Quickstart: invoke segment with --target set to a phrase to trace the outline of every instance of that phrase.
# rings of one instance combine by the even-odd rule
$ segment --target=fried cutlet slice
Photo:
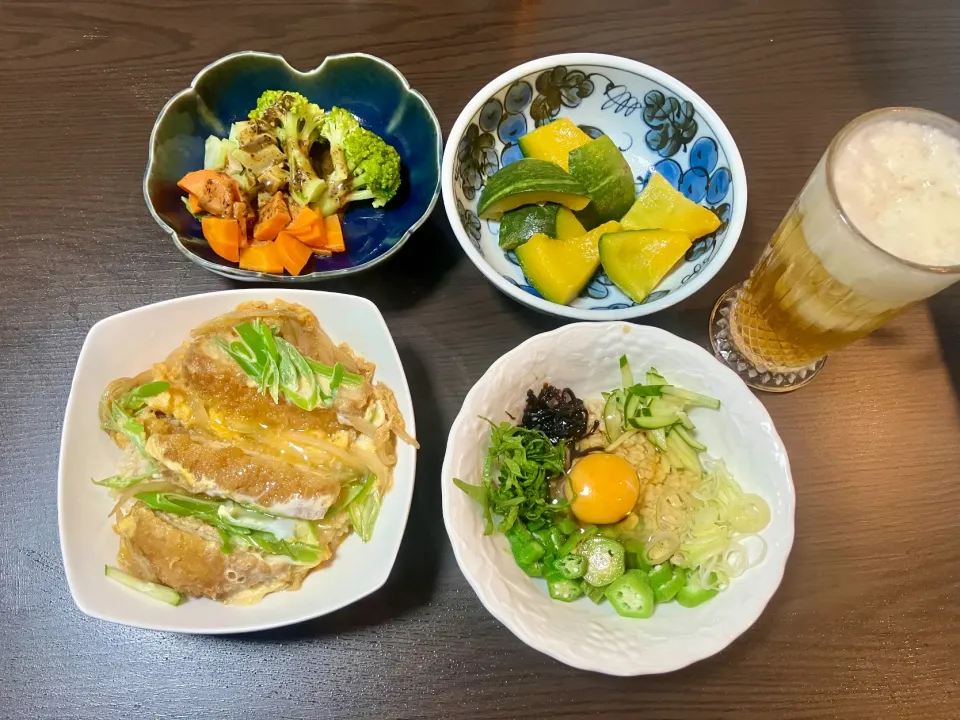
[[[138,502],[128,511],[119,515],[116,529],[121,539],[118,563],[123,570],[145,581],[161,583],[189,596],[243,604],[257,602],[270,592],[285,589],[298,589],[313,566],[296,565],[282,556],[262,555],[256,552],[236,547],[228,554],[221,551],[221,542],[214,528],[198,520],[157,512]]]
[[[280,514],[307,519],[321,519],[340,494],[341,485],[336,476],[337,471],[318,467],[311,469],[265,455],[250,453],[233,444],[194,437],[168,423],[167,432],[150,434],[145,447],[148,453],[176,475],[173,481],[190,492],[228,498],[238,502],[250,503]]]
[[[335,409],[321,407],[311,411],[305,411],[283,400],[276,402],[266,393],[261,393],[255,384],[229,356],[208,336],[193,341],[185,348],[175,381],[184,392],[194,395],[205,405],[233,418],[247,420],[262,426],[282,428],[293,431],[318,431],[324,433],[335,433],[340,427]]]

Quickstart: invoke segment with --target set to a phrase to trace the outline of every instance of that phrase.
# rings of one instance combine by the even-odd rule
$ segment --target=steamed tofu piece
[[[262,555],[236,546],[230,554],[221,552],[221,541],[214,528],[197,520],[156,512],[138,502],[130,510],[119,517],[116,528],[121,540],[118,563],[123,570],[143,580],[163,584],[189,596],[208,598],[224,602],[244,604],[257,602],[270,592],[286,589],[298,589],[312,567],[294,564],[287,557]],[[331,556],[328,550],[324,561]]]
[[[228,443],[195,439],[183,432],[152,433],[146,442],[146,451],[177,476],[172,480],[190,492],[228,498],[241,503],[251,503],[280,514],[307,519],[322,519],[340,494],[340,482],[321,468],[312,470],[263,454],[255,454]]]

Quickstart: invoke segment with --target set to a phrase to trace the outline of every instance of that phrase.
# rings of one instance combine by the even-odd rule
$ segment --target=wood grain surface
[[[255,2],[92,0],[0,0],[0,718],[583,718],[960,718],[960,291],[955,287],[831,359],[815,384],[787,396],[762,396],[790,452],[797,491],[796,541],[781,588],[755,626],[721,654],[668,676],[622,679],[574,671],[523,645],[484,610],[455,565],[440,515],[439,473],[446,433],[466,392],[494,359],[526,338],[561,323],[525,309],[497,292],[461,253],[441,207],[393,260],[360,277],[324,284],[323,289],[360,294],[378,303],[397,342],[413,391],[422,446],[413,511],[389,585],[371,597],[333,615],[288,629],[238,637],[190,637],[133,630],[89,619],[73,606],[62,569],[57,528],[56,475],[61,420],[77,355],[89,326],[112,313],[174,297],[236,286],[187,262],[149,216],[140,193],[149,131],[162,104],[216,57],[244,48],[279,52],[301,69],[316,66],[328,52],[368,51],[393,62],[432,103],[446,134],[461,108],[483,84],[517,63],[552,53],[580,50],[612,53],[654,64],[695,88],[724,119],[742,150],[751,196],[746,225],[733,258],[707,289],[648,321],[705,346],[708,311],[724,288],[744,277],[832,136],[849,119],[876,106],[917,105],[960,118],[960,4],[955,1],[803,0],[523,1]]]

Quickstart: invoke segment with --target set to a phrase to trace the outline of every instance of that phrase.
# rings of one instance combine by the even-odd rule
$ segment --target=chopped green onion
[[[306,357],[307,361],[312,370],[318,375],[325,378],[332,378],[335,369]],[[354,386],[363,384],[364,380],[363,376],[354,373],[348,372],[344,368],[342,379],[342,383]]]
[[[322,405],[329,408],[335,401],[341,384],[358,385],[364,382],[363,376],[346,372],[342,362],[331,368],[305,357],[290,343],[283,338],[275,335],[272,329],[257,318],[251,322],[238,324],[233,330],[242,340],[228,343],[221,337],[214,338],[217,345],[234,360],[247,375],[255,381],[261,394],[268,394],[277,403],[281,395],[290,403],[307,411],[311,411]],[[321,386],[321,380],[329,385],[326,392]]]
[[[149,478],[153,477],[154,473],[146,473],[132,476],[115,475],[101,480],[92,480],[93,484],[113,489],[125,489],[137,484]]]
[[[379,488],[376,482],[376,477],[371,475],[372,480],[368,480],[363,490],[349,505],[347,509],[354,529],[363,542],[368,542],[372,537],[375,524],[381,508],[382,500]]]
[[[327,511],[325,515],[330,516],[344,510],[363,492],[370,487],[376,480],[376,476],[372,474],[368,474],[363,480],[351,483],[342,490],[338,499]]]
[[[167,391],[170,387],[170,383],[163,381],[156,381],[144,384],[124,394],[120,401],[122,407],[129,412],[134,412],[144,406],[147,399]]]
[[[223,505],[228,504],[234,508],[238,507],[230,501],[214,500],[168,492],[154,492],[137,493],[134,497],[152,509],[186,517],[193,517],[213,526],[220,532],[222,543],[221,551],[229,552],[235,542],[255,547],[268,554],[287,556],[296,563],[307,564],[314,564],[319,561],[318,546],[300,542],[284,540],[273,533],[249,527],[250,521],[246,525],[238,523],[251,520],[248,515],[238,521],[231,516],[235,510],[228,511],[226,516],[220,512]],[[260,510],[255,511],[264,518],[291,520],[287,518],[278,518]]]

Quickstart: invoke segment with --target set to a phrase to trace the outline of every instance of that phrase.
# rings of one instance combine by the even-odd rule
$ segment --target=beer
[[[746,283],[735,296],[728,315],[730,340],[742,357],[760,373],[792,373],[809,367],[827,354],[873,332],[904,309],[957,281],[960,268],[960,125],[941,116],[921,110],[902,108],[876,111],[855,120],[836,137],[777,230]]]

